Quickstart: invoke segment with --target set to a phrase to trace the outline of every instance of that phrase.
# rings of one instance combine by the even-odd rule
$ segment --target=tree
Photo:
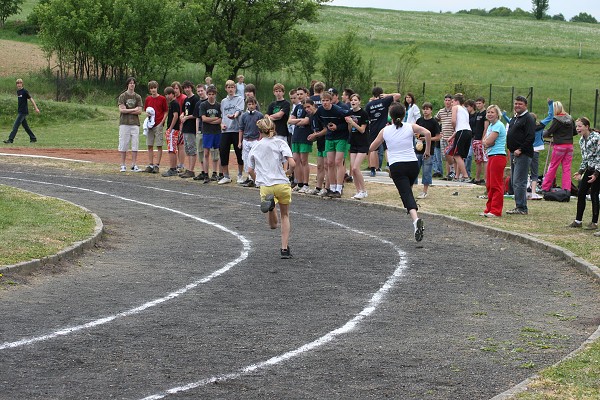
[[[598,22],[593,16],[585,12],[580,12],[579,14],[571,18],[570,22],[573,22],[594,23],[594,24]]]
[[[298,24],[303,21],[316,21],[319,5],[330,1],[328,0],[185,0],[182,3],[185,25],[197,27],[195,37],[190,41],[199,45],[190,53],[190,61],[203,62],[207,74],[212,74],[214,68],[218,65],[226,70],[229,77],[234,78],[239,70],[254,67],[265,69],[276,70],[288,64],[303,60],[306,56],[306,47],[296,41],[299,37]]]
[[[164,77],[168,71],[177,68],[182,59],[182,31],[176,23],[163,23],[164,15],[176,15],[178,11],[175,2],[160,0],[131,0],[124,2],[117,0],[54,0],[47,2],[41,2],[34,8],[40,25],[40,37],[45,53],[56,55],[60,77],[64,79],[69,76],[79,80],[88,79],[122,81],[128,75],[135,75],[142,80],[160,74]],[[143,29],[151,23],[151,28]]]
[[[397,59],[396,66],[397,66],[396,75],[398,92],[405,92],[405,88],[407,88],[412,75],[420,63],[418,52],[418,46],[414,44],[405,47],[400,53]]]
[[[556,14],[551,17],[552,20],[563,21],[565,21],[565,18],[563,14],[561,13],[557,14]]]
[[[355,33],[349,32],[331,44],[327,49],[324,56],[321,71],[324,77],[324,81],[328,87],[336,87],[343,88],[350,85],[355,78],[362,67],[363,63],[357,43],[357,37]]]
[[[25,0],[0,0],[0,27],[3,27],[7,19],[11,16],[17,14],[21,11],[21,6]]]
[[[549,8],[549,0],[532,0],[532,6],[533,4],[532,12],[534,16],[537,20],[539,20],[543,19],[547,12]]]

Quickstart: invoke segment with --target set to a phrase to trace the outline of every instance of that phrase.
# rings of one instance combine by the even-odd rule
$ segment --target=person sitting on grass
[[[292,174],[295,164],[290,147],[286,141],[276,138],[275,124],[268,116],[256,122],[261,138],[251,150],[248,157],[248,172],[260,190],[261,202],[261,211],[267,214],[267,220],[271,229],[277,229],[278,219],[274,204],[278,203],[281,220],[281,247],[280,254],[282,259],[288,259],[292,257],[288,243],[291,226],[289,215],[289,207],[292,195],[288,176]],[[286,162],[288,166],[288,171],[284,171],[283,166]]]

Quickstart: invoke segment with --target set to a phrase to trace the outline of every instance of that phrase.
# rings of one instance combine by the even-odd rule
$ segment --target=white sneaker
[[[351,198],[355,199],[359,200],[364,198],[364,192],[360,191],[358,192]]]
[[[313,195],[317,195],[320,191],[315,188],[311,189],[310,189],[305,193]]]
[[[137,165],[133,165],[131,168],[132,172],[141,172],[141,170]]]
[[[292,188],[292,192],[299,192],[301,188],[299,186],[295,186]]]
[[[120,170],[120,172],[126,172],[127,170],[125,165],[121,165]]]
[[[240,184],[244,183],[246,181],[244,180],[242,175],[238,175],[237,178],[237,183]]]
[[[297,192],[299,193],[306,194],[308,193],[310,189],[309,190],[309,186],[304,186]]]
[[[222,178],[216,183],[221,184],[226,184],[231,183],[231,179],[228,177],[224,177]]]
[[[326,196],[328,192],[326,188],[322,188],[317,194],[318,196],[322,197]]]
[[[419,199],[425,199],[428,195],[429,194],[425,192],[421,192],[417,197]]]
[[[368,192],[366,191],[361,192],[363,193],[363,198],[367,198],[368,196]]]

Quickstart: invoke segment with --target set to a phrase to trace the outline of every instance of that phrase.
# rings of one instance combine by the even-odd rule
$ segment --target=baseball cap
[[[331,94],[336,94],[336,95],[338,94],[338,90],[334,88],[329,88],[328,91]]]

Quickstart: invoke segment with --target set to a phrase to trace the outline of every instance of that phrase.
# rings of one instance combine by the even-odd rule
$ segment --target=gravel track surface
[[[71,201],[94,211],[105,223],[106,233],[99,246],[74,261],[55,266],[54,273],[40,273],[14,288],[0,290],[0,399],[135,399],[164,397],[171,399],[361,399],[372,398],[423,399],[489,399],[576,349],[600,325],[600,293],[596,284],[563,261],[522,244],[460,227],[439,217],[425,216],[425,239],[419,246],[413,240],[410,219],[401,211],[358,206],[350,202],[295,195],[292,205],[291,261],[279,259],[279,230],[270,230],[258,206],[258,190],[231,186],[203,185],[195,181],[138,174],[89,175],[50,169],[34,173],[29,168],[0,163],[0,183]]]

